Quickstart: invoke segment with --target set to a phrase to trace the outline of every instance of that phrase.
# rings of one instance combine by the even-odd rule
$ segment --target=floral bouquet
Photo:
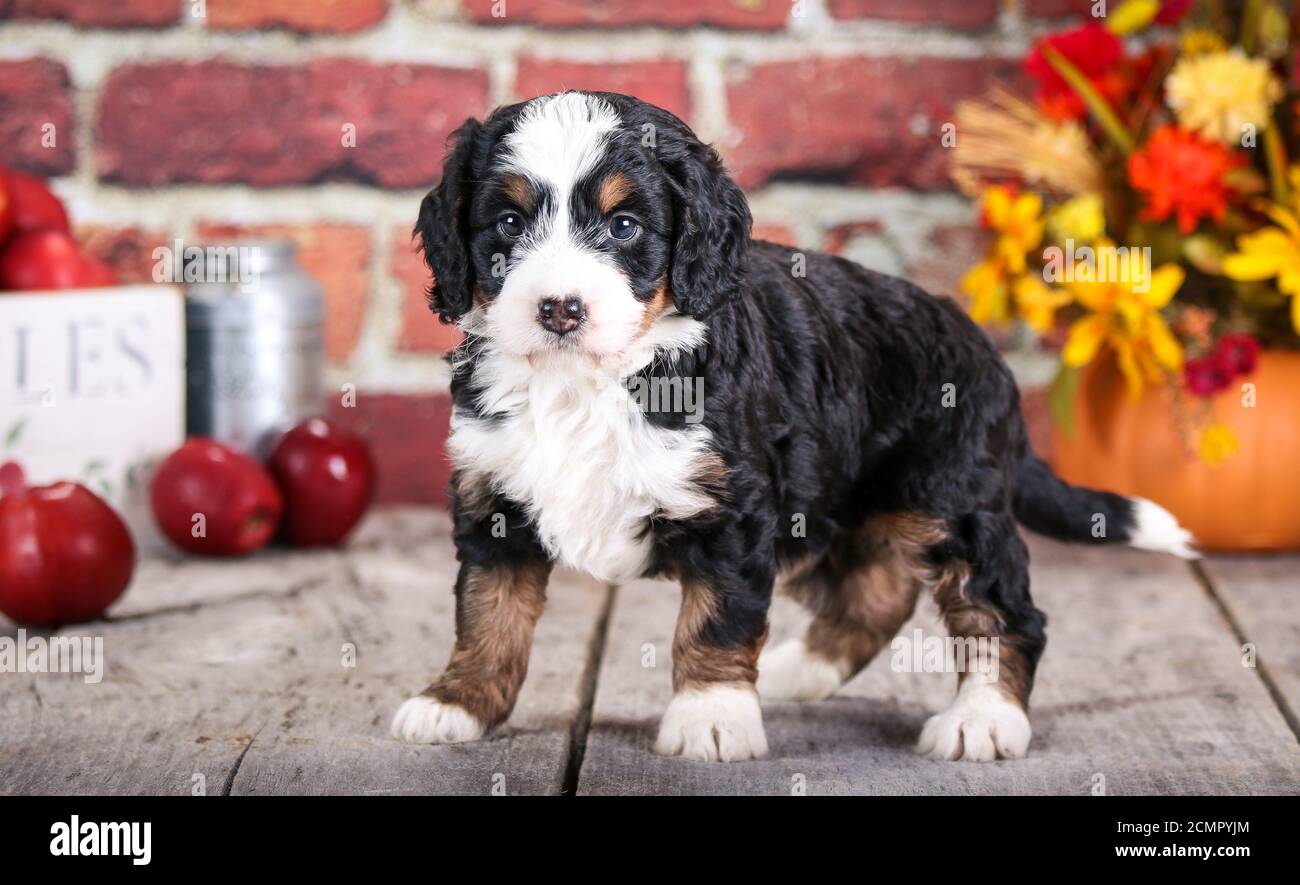
[[[1023,64],[1036,89],[1031,102],[1003,92],[958,107],[953,176],[960,188],[980,200],[980,221],[994,236],[986,255],[960,282],[972,316],[981,323],[1007,324],[1018,320],[1061,346],[1061,367],[1048,395],[1052,413],[1068,430],[1080,370],[1097,359],[1115,359],[1132,398],[1158,384],[1171,390],[1185,447],[1211,464],[1231,458],[1238,444],[1231,429],[1215,420],[1209,398],[1254,372],[1261,348],[1300,348],[1300,164],[1300,128],[1297,121],[1297,55],[1292,38],[1300,24],[1278,0],[1125,0],[1109,4],[1100,0],[1090,5],[1091,21],[1038,41]]]

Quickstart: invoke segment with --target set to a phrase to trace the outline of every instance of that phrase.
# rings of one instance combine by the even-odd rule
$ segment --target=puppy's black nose
[[[550,297],[542,299],[539,305],[538,319],[543,326],[556,334],[563,335],[576,329],[585,317],[585,307],[581,299],[575,295],[570,295],[563,298]]]

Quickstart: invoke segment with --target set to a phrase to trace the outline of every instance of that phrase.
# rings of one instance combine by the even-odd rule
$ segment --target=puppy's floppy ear
[[[445,162],[440,183],[422,201],[414,235],[419,237],[424,260],[435,277],[429,295],[430,309],[447,323],[456,321],[471,308],[474,282],[474,269],[468,250],[468,216],[472,185],[470,162],[482,125],[471,117],[453,135],[454,145]]]
[[[735,295],[742,281],[752,222],[752,217],[743,192],[727,174],[721,159],[713,148],[701,142],[684,125],[681,141],[660,158],[674,183],[675,225],[670,282],[675,305],[680,313],[701,319]]]

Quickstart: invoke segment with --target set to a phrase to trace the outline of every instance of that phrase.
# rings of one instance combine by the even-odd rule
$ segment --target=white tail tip
[[[1193,548],[1194,539],[1190,532],[1180,526],[1176,519],[1169,511],[1149,500],[1142,498],[1132,498],[1134,522],[1128,544],[1136,548],[1167,553],[1186,559],[1199,559],[1201,554]]]

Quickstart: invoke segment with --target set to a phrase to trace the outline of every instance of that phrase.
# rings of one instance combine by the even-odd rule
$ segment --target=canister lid
[[[206,244],[185,257],[187,323],[190,327],[245,326],[254,323],[274,322],[294,326],[319,325],[323,320],[323,300],[319,285],[296,263],[296,244],[286,240],[249,240]]]

